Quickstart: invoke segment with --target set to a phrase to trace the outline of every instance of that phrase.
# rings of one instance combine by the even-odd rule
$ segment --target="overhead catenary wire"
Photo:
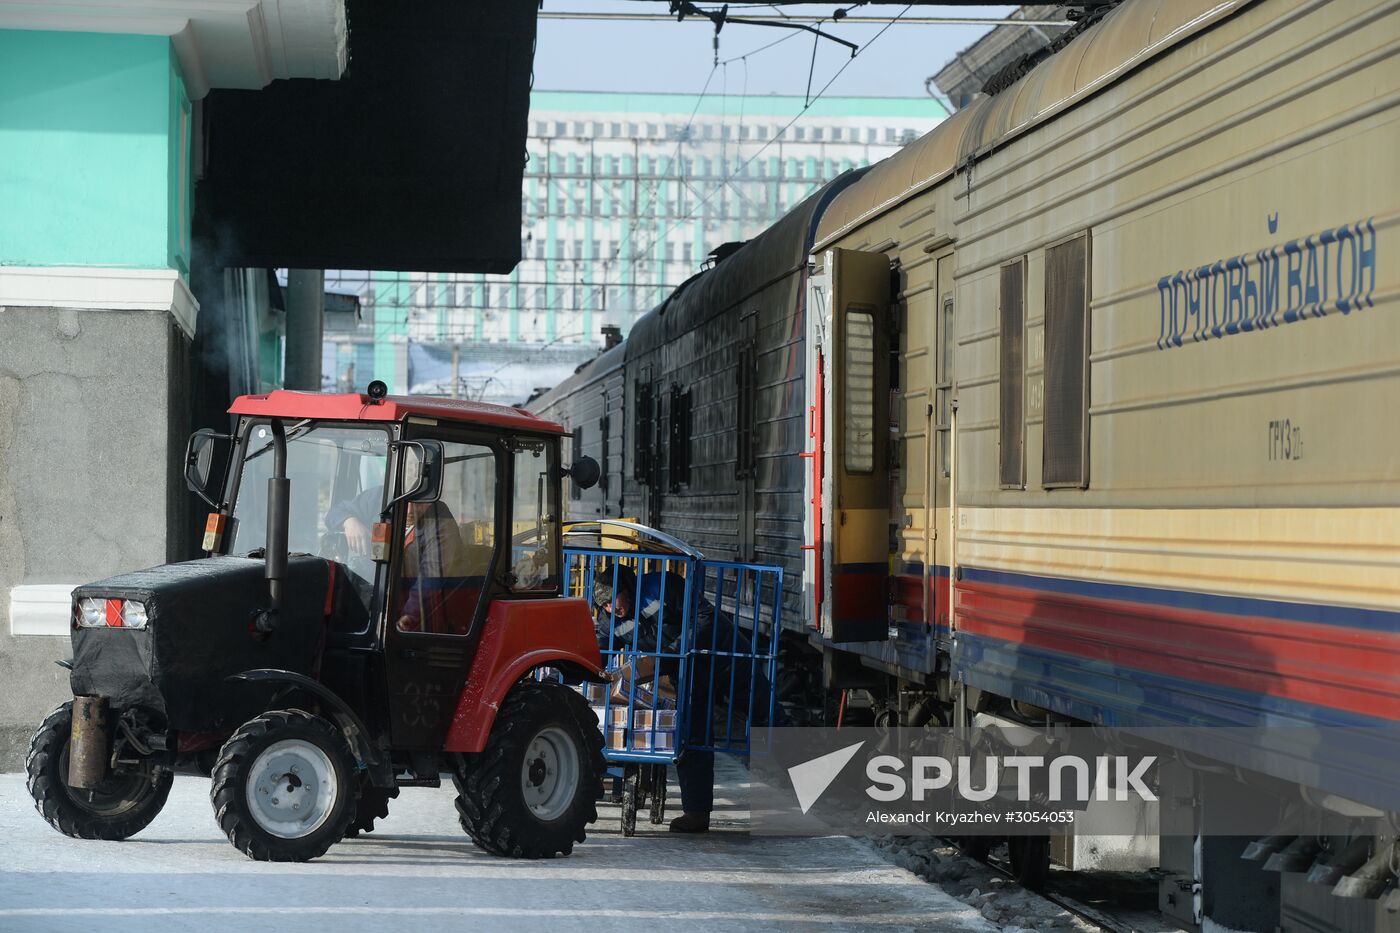
[[[726,178],[724,182],[717,186],[687,213],[664,231],[658,239],[663,240],[683,223],[694,219],[694,212],[704,205],[719,191],[773,144],[781,139],[786,133],[822,96],[860,54],[867,50],[912,7],[912,3],[906,5],[901,13],[887,23],[837,70],[821,89],[773,136],[767,140]]]
[[[1024,19],[966,16],[916,16],[904,18],[868,16],[845,16],[838,21],[843,25],[850,24],[876,25],[897,22],[906,25],[950,26],[1065,26],[1067,21],[1060,19]],[[538,17],[545,20],[619,22],[676,22],[675,17],[667,14],[635,13],[540,11]],[[827,22],[831,17],[803,14],[790,14],[783,16],[744,16],[745,20],[767,20],[769,24],[777,25],[785,22],[811,24]],[[679,21],[683,23],[705,23],[703,18]],[[731,19],[737,25],[745,24]]]

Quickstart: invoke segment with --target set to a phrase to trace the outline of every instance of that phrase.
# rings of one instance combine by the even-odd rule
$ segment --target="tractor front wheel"
[[[26,762],[27,786],[41,815],[54,828],[69,837],[104,840],[123,840],[145,828],[163,808],[173,784],[173,773],[163,770],[139,771],[109,774],[96,788],[89,791],[69,787],[67,783],[72,702],[68,701],[52,711],[45,719],[32,739]]]
[[[463,829],[479,847],[494,854],[519,858],[550,858],[571,853],[574,843],[585,841],[585,827],[597,819],[596,800],[600,793],[603,770],[602,739],[595,716],[580,694],[560,684],[523,682],[511,690],[498,710],[485,750],[460,756],[453,772],[458,794],[456,803]]]
[[[243,725],[224,743],[212,772],[211,797],[217,821],[235,847],[255,861],[307,861],[323,855],[331,845],[343,838],[356,814],[359,783],[350,749],[342,733],[329,721],[298,709],[267,712]]]

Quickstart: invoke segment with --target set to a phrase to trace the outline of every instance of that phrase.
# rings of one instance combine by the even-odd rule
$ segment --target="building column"
[[[322,386],[322,354],[324,311],[324,270],[310,270],[290,269],[288,273],[284,382],[285,388],[309,391],[320,391]]]

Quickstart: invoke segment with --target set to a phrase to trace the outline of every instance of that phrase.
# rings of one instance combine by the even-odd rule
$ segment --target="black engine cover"
[[[102,695],[118,710],[137,706],[158,714],[172,729],[196,732],[227,732],[263,711],[274,688],[226,681],[227,676],[260,667],[282,669],[315,677],[325,637],[331,565],[322,558],[296,554],[289,558],[280,619],[274,632],[265,636],[252,631],[254,614],[269,604],[262,560],[221,556],[160,566],[116,576],[74,589],[74,598],[117,598],[139,600],[147,606],[148,626],[144,631],[115,628],[73,628],[74,659],[70,680],[74,695]]]

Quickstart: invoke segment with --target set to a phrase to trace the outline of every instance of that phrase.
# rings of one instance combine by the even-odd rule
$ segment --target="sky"
[[[713,26],[689,18],[684,22],[563,21],[539,19],[534,86],[543,90],[660,91],[697,94],[710,82],[707,93],[806,94],[810,69],[813,93],[841,72],[826,94],[848,96],[925,96],[925,80],[992,27],[984,25],[931,25],[896,23],[877,38],[881,25],[839,24],[822,28],[863,48],[853,61],[849,49],[825,39],[815,41],[811,33],[762,26],[727,24],[720,34],[719,60],[729,63],[714,69]],[[668,13],[665,0],[544,0],[542,12],[589,12]],[[1004,17],[1017,6],[918,6],[909,7],[907,16]],[[907,4],[868,4],[852,11],[853,16],[897,16]],[[730,14],[778,15],[772,6],[731,1]],[[783,13],[829,15],[836,3],[781,6]],[[704,8],[719,8],[721,2],[698,2]],[[783,41],[763,51],[754,51],[778,40]]]

